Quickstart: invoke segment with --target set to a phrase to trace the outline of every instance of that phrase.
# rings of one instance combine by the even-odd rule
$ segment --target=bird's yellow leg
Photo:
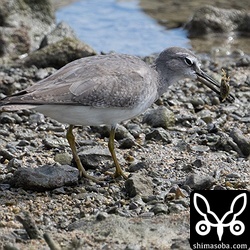
[[[80,177],[84,177],[91,180],[96,182],[99,181],[99,180],[89,175],[88,175],[86,171],[82,165],[81,161],[77,153],[77,150],[75,144],[75,138],[73,134],[73,130],[74,126],[72,125],[70,125],[67,131],[66,137],[69,143],[70,147],[72,151],[73,157],[77,165],[77,167],[79,171]]]
[[[114,146],[115,132],[116,128],[115,126],[111,126],[111,129],[109,138],[108,147],[112,157],[115,164],[115,168],[116,168],[114,175],[112,176],[116,177],[114,178],[122,176],[123,177],[126,179],[128,178],[123,172],[119,164],[115,153]]]

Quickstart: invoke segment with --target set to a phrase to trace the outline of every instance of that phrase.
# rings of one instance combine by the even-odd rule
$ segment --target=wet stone
[[[78,177],[79,173],[78,170],[67,165],[60,166],[56,165],[51,166],[49,165],[45,165],[37,168],[18,168],[15,172],[10,182],[11,185],[15,187],[20,187],[26,190],[31,190],[42,191],[49,190],[61,187],[67,185],[74,185],[78,183]]]

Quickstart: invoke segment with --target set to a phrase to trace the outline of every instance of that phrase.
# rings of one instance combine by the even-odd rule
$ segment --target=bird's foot
[[[99,178],[92,176],[91,176],[86,173],[86,171],[82,172],[83,171],[79,171],[79,177],[81,178],[85,178],[94,182],[99,183],[104,181],[105,179],[106,178],[99,177]]]
[[[115,173],[113,175],[114,178],[123,177],[125,180],[128,179],[128,176],[123,173],[125,172],[121,171],[115,171]]]

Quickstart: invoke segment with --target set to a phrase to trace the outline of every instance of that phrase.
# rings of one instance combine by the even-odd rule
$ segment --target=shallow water
[[[178,0],[107,0],[79,0],[57,9],[56,16],[58,22],[63,21],[67,22],[75,31],[78,37],[97,51],[107,53],[111,51],[122,53],[126,53],[140,56],[144,56],[159,52],[167,47],[174,46],[179,46],[193,49],[199,52],[208,52],[222,50],[224,54],[229,54],[234,50],[242,50],[246,53],[250,53],[250,37],[239,37],[233,34],[220,35],[218,34],[190,40],[187,36],[187,32],[181,27],[191,18],[195,10],[206,4],[207,0],[192,0],[188,1]],[[236,0],[210,0],[209,4],[222,8],[232,8],[250,10],[250,0],[244,0],[240,1]]]
[[[56,15],[57,21],[65,21],[74,29],[78,37],[92,47],[98,52],[108,52],[113,51],[121,53],[125,53],[143,56],[159,52],[167,47],[172,46],[190,47],[186,32],[186,31],[181,28],[177,28],[169,30],[165,27],[161,26],[157,21],[142,11],[139,5],[139,2],[134,0],[130,1],[125,1],[107,0],[103,1],[99,0],[80,0],[57,10]]]

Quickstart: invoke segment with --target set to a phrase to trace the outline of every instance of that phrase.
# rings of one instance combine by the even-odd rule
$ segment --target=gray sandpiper
[[[110,135],[108,145],[111,154],[116,168],[114,177],[122,176],[127,178],[120,166],[117,159],[114,148],[114,143],[116,124],[134,117],[144,112],[154,102],[167,91],[168,87],[179,80],[186,78],[197,79],[219,94],[220,92],[220,84],[201,70],[199,61],[195,55],[190,51],[186,49],[177,47],[171,47],[161,52],[155,61],[153,65],[150,66],[136,56],[121,54],[116,54],[98,55],[80,59],[71,62],[66,65],[53,74],[22,91],[5,98],[0,101],[0,111],[14,111],[24,109],[33,109],[60,122],[70,124],[66,136],[72,151],[73,155],[81,176],[94,180],[97,180],[92,176],[90,176],[84,168],[77,153],[73,131],[74,125],[93,126],[102,125],[106,124],[111,126]],[[227,100],[232,102],[235,98],[231,95],[228,95]]]

